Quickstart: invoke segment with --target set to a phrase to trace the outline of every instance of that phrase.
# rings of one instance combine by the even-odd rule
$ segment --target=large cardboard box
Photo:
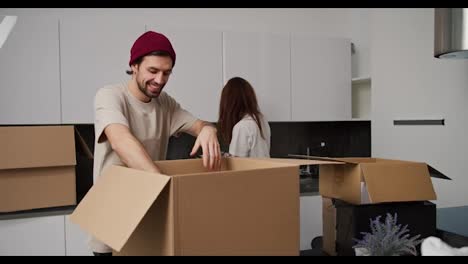
[[[108,166],[71,215],[70,219],[84,230],[111,247],[117,255],[299,255],[300,232],[299,221],[299,164],[317,164],[317,161],[298,161],[266,159],[232,158],[223,158],[222,171],[208,171],[203,167],[201,159],[195,159],[164,161],[155,161],[163,174],[149,173],[121,166]]]
[[[4,213],[34,209],[72,205],[76,204],[76,198],[75,167],[76,163],[75,152],[74,126],[5,126],[0,128],[0,212]]]
[[[432,200],[436,200],[436,194],[432,184],[431,177],[446,179],[451,179],[424,162],[418,162],[377,158],[330,158],[296,155],[291,156],[322,161],[332,161],[336,162],[335,164],[325,163],[319,165],[319,193],[325,197],[339,199],[352,204],[366,204],[390,202],[421,201]]]

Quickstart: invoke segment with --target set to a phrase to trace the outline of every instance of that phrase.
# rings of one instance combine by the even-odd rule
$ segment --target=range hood
[[[435,8],[434,18],[434,57],[442,59],[468,59],[468,8]]]

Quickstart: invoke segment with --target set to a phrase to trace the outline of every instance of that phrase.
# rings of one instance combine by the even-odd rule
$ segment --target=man
[[[160,171],[153,161],[165,159],[170,136],[180,132],[186,132],[197,137],[190,156],[195,155],[201,146],[203,154],[203,165],[210,169],[219,169],[221,161],[220,150],[216,128],[207,122],[199,120],[187,111],[181,108],[179,104],[163,90],[168,80],[176,61],[176,53],[167,37],[157,32],[149,31],[139,37],[132,46],[129,64],[131,70],[126,72],[133,77],[128,82],[104,87],[98,90],[95,99],[95,133],[96,139],[94,163],[94,181],[98,180],[99,175],[106,166],[114,164],[122,164],[132,168],[152,172],[159,173]],[[95,255],[112,255],[112,249],[92,237],[90,245]]]

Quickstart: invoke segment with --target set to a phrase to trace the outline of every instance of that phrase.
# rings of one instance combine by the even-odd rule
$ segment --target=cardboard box
[[[0,128],[0,174],[0,212],[11,212],[42,208],[72,205],[76,204],[75,171],[76,160],[75,153],[74,126],[5,126]]]
[[[234,158],[223,158],[222,171],[208,171],[203,167],[201,159],[172,160],[155,162],[163,174],[150,173],[120,166],[110,166],[103,170],[102,175],[72,213],[70,219],[84,230],[114,249],[116,255],[299,255],[300,232],[299,219],[299,164],[316,164],[316,161],[301,160],[296,162],[289,160]]]
[[[385,221],[387,212],[393,216],[397,213],[397,224],[401,224],[402,227],[407,225],[410,237],[420,235],[419,239],[421,239],[436,235],[436,205],[428,201],[412,202],[397,202],[377,204],[353,205],[339,200],[335,200],[334,205],[336,209],[336,252],[338,256],[354,256],[355,252],[352,247],[356,243],[353,239],[362,239],[363,235],[360,232],[371,232],[370,223],[370,219],[374,219],[380,215],[381,217],[380,222]],[[420,249],[420,244],[415,248]]]
[[[296,155],[290,155],[294,157],[300,157],[320,161],[335,161],[335,164],[319,164],[319,193],[323,196],[342,200],[352,204],[360,204],[392,202],[417,201],[436,200],[436,194],[432,184],[431,177],[446,179],[451,179],[446,176],[425,163],[408,161],[384,159],[378,158],[330,158]]]

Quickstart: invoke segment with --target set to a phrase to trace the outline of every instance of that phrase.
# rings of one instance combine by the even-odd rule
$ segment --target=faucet
[[[306,171],[309,176],[310,174],[310,165],[307,165],[306,167]],[[310,147],[307,147],[307,156],[310,156]]]

